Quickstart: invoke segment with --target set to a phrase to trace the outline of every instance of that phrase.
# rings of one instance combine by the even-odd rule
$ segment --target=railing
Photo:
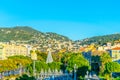
[[[37,80],[73,80],[73,74],[71,73],[66,72],[64,73],[60,71],[58,72],[43,72],[39,73],[38,77],[37,75]]]
[[[20,68],[18,69],[7,71],[1,72],[0,75],[0,79],[4,79],[2,78],[13,75],[20,75],[25,72],[25,69],[24,68]]]

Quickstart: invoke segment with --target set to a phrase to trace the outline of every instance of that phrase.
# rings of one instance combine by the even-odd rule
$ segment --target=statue
[[[51,53],[51,45],[49,43],[49,48],[47,58],[46,63],[52,63],[53,61],[53,59]]]

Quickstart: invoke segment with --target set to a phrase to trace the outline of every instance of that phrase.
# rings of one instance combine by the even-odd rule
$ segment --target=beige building
[[[3,60],[8,58],[6,57],[18,55],[29,56],[30,54],[30,49],[31,51],[30,47],[22,45],[18,45],[12,44],[13,45],[7,44],[1,44],[0,47],[0,59],[2,59]]]
[[[7,55],[3,54],[4,53],[4,49],[3,45],[0,45],[0,60],[6,59],[5,58],[5,57]]]
[[[119,61],[120,59],[120,47],[116,47],[112,49],[111,57],[112,55],[112,61]]]
[[[37,60],[37,55],[34,49],[31,53],[31,59],[33,60]]]

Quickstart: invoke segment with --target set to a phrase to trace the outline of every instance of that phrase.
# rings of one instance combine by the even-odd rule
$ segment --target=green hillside
[[[81,44],[89,44],[94,43],[99,45],[103,45],[107,43],[108,42],[114,43],[113,42],[120,39],[120,34],[119,33],[117,34],[113,34],[101,36],[97,36],[89,38],[83,39],[81,42],[80,40]]]
[[[44,33],[36,30],[30,27],[26,26],[16,26],[18,27],[6,28],[0,28],[0,41],[2,42],[17,41],[22,41],[33,42],[37,42],[38,44],[39,41],[46,40],[52,40],[53,39],[62,41],[66,41],[70,40],[70,39],[64,36],[54,33],[50,32],[48,33]]]
[[[37,44],[35,43],[40,43],[41,45],[44,44],[48,43],[50,41],[57,41],[62,42],[67,41],[71,41],[68,37],[61,35],[60,35],[56,33],[50,32],[44,33],[39,31],[27,26],[16,26],[18,27],[4,28],[0,28],[0,42],[7,42],[11,41],[20,42],[24,42],[22,41],[29,43],[33,43]],[[77,42],[81,42],[79,43],[83,45],[85,44],[89,44],[94,43],[99,45],[103,45],[107,43],[108,42],[114,43],[113,42],[120,39],[120,34],[109,34],[111,35],[97,36],[93,37],[84,39],[82,40],[74,41]]]

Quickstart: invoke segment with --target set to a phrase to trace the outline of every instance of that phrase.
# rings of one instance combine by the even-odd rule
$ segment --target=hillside
[[[36,30],[32,28],[27,26],[21,26],[23,27],[19,26],[16,26],[18,27],[6,28],[0,28],[0,42],[4,42],[15,41],[22,41],[39,43],[41,41],[46,41],[51,40],[55,39],[53,40],[64,41],[69,41],[70,39],[64,36],[54,33],[50,32],[51,33],[44,33]]]
[[[112,43],[117,40],[120,40],[120,34],[109,34],[111,35],[98,36],[93,37],[84,39],[80,41],[78,41],[82,44],[89,44],[94,43],[99,45],[103,45],[107,43],[107,42],[111,42]]]
[[[18,27],[6,28],[0,28],[0,42],[8,42],[23,43],[28,43],[34,46],[38,46],[38,48],[42,51],[46,50],[48,46],[49,43],[52,44],[52,49],[55,50],[66,49],[70,49],[71,46],[69,45],[75,46],[79,46],[81,45],[94,43],[99,45],[103,45],[107,43],[107,42],[111,42],[112,43],[117,40],[120,40],[120,34],[114,34],[101,36],[97,36],[89,38],[83,39],[84,40],[79,40],[74,42],[67,37],[62,35],[60,35],[56,33],[50,32],[44,33],[39,31],[27,26],[16,26]]]

